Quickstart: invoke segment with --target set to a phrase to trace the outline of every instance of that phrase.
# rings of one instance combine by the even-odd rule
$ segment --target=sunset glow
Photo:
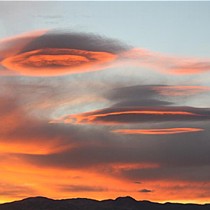
[[[98,123],[102,122],[106,123],[104,124],[109,123],[109,121],[106,121],[106,117],[115,117],[120,116],[118,117],[125,116],[138,116],[140,120],[142,115],[143,116],[173,116],[171,117],[176,116],[174,117],[181,116],[198,116],[198,117],[203,115],[185,111],[179,111],[173,110],[175,111],[154,110],[131,110],[129,111],[109,112],[105,113],[101,113],[93,112],[78,114],[70,115],[66,117],[59,119],[50,121],[50,123],[73,123],[78,124],[89,123],[93,123],[98,122]],[[110,120],[110,124],[111,123],[113,123],[118,120]]]
[[[177,134],[181,133],[196,132],[201,131],[204,129],[194,128],[165,128],[161,129],[123,129],[113,130],[113,132],[121,134],[135,134],[152,135],[160,135]]]
[[[113,61],[116,57],[116,55],[110,53],[102,52],[94,52],[82,50],[70,49],[60,49],[51,48],[47,49],[41,49],[15,55],[7,58],[2,61],[2,65],[12,70],[24,75],[30,75],[51,76],[65,74],[74,73],[82,71],[83,72],[91,68],[94,69],[94,65],[101,65],[108,62]]]
[[[5,1],[0,3],[0,163],[1,167],[0,178],[0,203],[9,202],[30,197],[40,196],[56,199],[78,198],[103,199],[113,199],[123,196],[130,196],[137,200],[147,200],[153,202],[209,203],[210,197],[210,49],[209,33],[210,2],[119,2],[69,1],[55,2]]]

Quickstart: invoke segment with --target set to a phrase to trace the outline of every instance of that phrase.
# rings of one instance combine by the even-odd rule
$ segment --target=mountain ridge
[[[39,196],[35,197],[25,198],[21,200],[0,204],[0,210],[173,210],[177,209],[182,210],[210,210],[210,203],[202,204],[194,204],[190,203],[186,204],[180,203],[173,203],[169,202],[163,203],[158,203],[145,200],[143,201],[138,201],[133,198],[129,196],[123,197],[119,197],[115,199],[108,199],[99,201],[94,199],[84,198],[57,199],[51,199],[46,197]]]

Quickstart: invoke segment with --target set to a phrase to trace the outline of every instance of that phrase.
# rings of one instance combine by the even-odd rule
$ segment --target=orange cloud
[[[130,195],[138,199],[149,199],[154,201],[191,200],[202,202],[209,200],[209,170],[205,170],[205,165],[209,164],[209,153],[207,145],[208,141],[208,123],[204,135],[196,136],[194,140],[189,139],[183,144],[176,146],[177,140],[172,145],[167,141],[160,144],[149,144],[153,141],[148,141],[142,138],[146,141],[133,141],[133,143],[123,136],[110,133],[104,130],[87,126],[88,128],[78,125],[65,126],[48,124],[46,120],[27,113],[21,106],[25,106],[24,101],[15,105],[15,101],[8,101],[0,100],[0,112],[1,116],[0,127],[0,162],[1,166],[0,181],[0,202],[13,200],[21,197],[40,195],[48,196],[53,198],[90,197],[98,199],[114,198],[119,196]],[[11,40],[4,40],[4,44],[0,45],[1,64],[11,72],[18,74],[33,76],[50,76],[80,72],[99,70],[119,58],[118,52],[99,49],[73,48],[62,46],[42,46],[37,49],[27,48],[35,40],[46,34],[41,32]],[[196,120],[202,121],[210,118],[209,109],[199,109],[188,107],[151,107],[152,102],[148,107],[111,108],[89,112],[69,115],[57,120],[52,120],[51,123],[100,124],[105,125],[134,122],[163,121]],[[195,132],[203,131],[201,128],[164,128],[162,129],[119,129],[113,131],[122,134],[133,134],[158,135]],[[164,58],[154,57],[152,53],[142,51],[141,54],[126,55],[128,59],[140,59],[146,59],[143,64],[161,69],[170,69],[169,63],[177,64],[176,60]],[[163,95],[193,94],[210,90],[206,87],[188,86],[177,86],[169,89],[156,87],[156,91]],[[51,106],[57,107],[62,100],[52,99],[50,94],[41,98],[50,98],[38,107],[29,100],[25,100],[27,109],[36,110]],[[194,176],[185,183],[182,182],[183,169]],[[87,104],[86,98],[72,100],[67,97],[62,103],[66,102],[78,104],[82,101]],[[126,177],[120,174],[128,170],[135,175],[135,168],[137,175],[132,178]],[[140,189],[151,189],[152,193],[145,195],[139,193]],[[39,158],[37,162],[30,161],[31,156]],[[165,159],[170,168],[162,168]],[[34,96],[33,92],[39,89],[33,88],[27,91]],[[14,94],[18,95],[18,91],[13,86]],[[196,140],[201,137],[202,145]],[[130,99],[123,96],[119,94],[122,99]],[[184,135],[178,139],[186,139]],[[9,186],[12,190],[4,190]],[[203,187],[201,181],[206,182]],[[52,93],[56,95],[53,88]],[[181,169],[177,170],[179,164]],[[70,91],[65,91],[68,95]],[[90,94],[86,96],[90,99]],[[192,145],[187,142],[192,141]],[[153,173],[158,169],[158,173]],[[171,169],[175,170],[168,173]],[[135,95],[131,99],[135,98]]]
[[[124,62],[129,64],[127,65],[132,65],[142,67],[144,67],[159,71],[163,73],[182,75],[187,74],[198,74],[208,72],[210,71],[210,59],[190,58],[186,57],[172,56],[163,54],[158,52],[153,52],[145,49],[135,48],[131,49],[131,50],[124,52],[121,53],[121,57],[124,61]]]
[[[36,38],[41,36],[47,33],[47,30],[38,30],[40,31],[36,31],[24,33],[20,35],[15,36],[3,39],[0,40],[0,60],[2,60],[6,58],[17,54],[26,46]]]
[[[26,154],[50,154],[52,153],[64,151],[71,148],[71,147],[75,147],[72,145],[73,146],[67,145],[60,145],[60,144],[59,140],[52,140],[52,142],[49,142],[49,139],[39,139],[37,143],[33,142],[35,141],[25,142],[29,139],[15,139],[15,141],[12,141],[8,138],[0,138],[1,143],[0,144],[0,152],[3,154],[7,153]]]
[[[1,75],[11,75],[11,73],[32,76],[53,76],[99,70],[109,66],[112,62],[118,58],[118,54],[122,51],[125,51],[127,48],[115,40],[106,39],[92,34],[73,33],[42,30],[43,31],[37,31],[20,35],[10,38],[0,40],[0,68],[5,71],[1,71]]]
[[[204,86],[156,86],[151,89],[154,90],[158,92],[160,94],[166,96],[181,96],[194,95],[199,93],[206,92],[210,91],[210,87]]]
[[[115,66],[129,65],[150,68],[164,73],[181,74],[195,74],[207,72],[210,70],[210,60],[208,59],[187,58],[175,56],[170,56],[144,49],[136,48],[131,49],[115,40],[104,39],[90,34],[72,33],[61,33],[44,30],[21,34],[11,38],[0,40],[0,61],[2,66],[7,69],[8,75],[12,72],[24,75],[35,76],[52,76],[100,70],[111,65],[113,61],[116,61]],[[5,69],[0,75],[6,75]]]
[[[166,128],[162,129],[121,129],[113,130],[113,132],[123,134],[129,135],[130,134],[135,134],[152,135],[160,135],[177,134],[182,133],[197,132],[202,131],[205,129],[197,128]]]
[[[54,135],[50,139],[46,134],[47,130],[44,132],[40,131],[44,128],[44,124],[41,120],[35,119],[30,116],[20,107],[19,107],[14,99],[8,99],[0,97],[0,114],[1,118],[0,123],[0,153],[4,154],[7,153],[32,154],[49,154],[54,152],[63,151],[70,148],[74,146],[69,143],[60,144],[62,143],[59,137]],[[37,129],[37,131],[33,131]]]
[[[191,202],[205,203],[209,198],[209,184],[207,183],[203,184],[199,182],[168,180],[133,180],[125,179],[120,176],[110,176],[106,170],[107,166],[102,166],[103,173],[97,169],[93,170],[92,168],[87,170],[79,169],[63,169],[59,168],[34,166],[10,154],[1,161],[1,170],[0,177],[1,181],[0,188],[0,192],[6,192],[0,194],[0,202],[5,202],[30,196],[35,196],[40,195],[47,196],[51,198],[59,199],[75,197],[86,197],[103,200],[104,199],[116,198],[116,197],[129,195],[138,200],[148,199],[149,200],[161,202],[171,201],[184,202]],[[118,163],[114,164],[110,164],[115,173],[119,175],[121,170],[140,168],[143,169],[153,169],[161,167],[156,164],[151,164],[145,163],[140,164],[132,163]],[[152,189],[152,193],[145,194],[139,193],[139,189]]]
[[[100,122],[104,124],[109,123],[107,124],[112,124],[116,122],[120,122],[121,121],[109,119],[111,120],[109,121],[105,121],[104,119],[108,117],[112,118],[113,117],[121,117],[132,116],[134,119],[137,115],[138,117],[145,116],[149,117],[152,116],[157,116],[155,117],[162,116],[176,116],[174,117],[181,116],[202,116],[199,114],[187,111],[169,110],[157,110],[153,109],[155,110],[131,110],[115,111],[111,112],[107,111],[106,113],[100,113],[100,109],[99,111],[82,113],[83,114],[73,114],[66,117],[64,117],[60,119],[50,121],[50,123],[71,123],[80,124]]]
[[[210,71],[210,63],[209,59],[208,61],[198,61],[190,60],[192,61],[183,62],[179,64],[176,65],[176,64],[170,69],[173,73],[178,74],[195,74],[204,73]]]
[[[113,169],[113,170],[117,171],[127,169],[125,170],[130,169],[134,169],[139,168],[143,169],[148,168],[159,168],[160,166],[159,164],[153,163],[114,163],[116,164],[111,164],[111,166]]]
[[[159,164],[137,163],[121,163],[111,164],[111,168],[115,171],[116,176],[110,176],[106,170],[107,166],[101,166],[102,173],[98,168],[96,169],[90,168],[86,170],[80,169],[63,169],[59,168],[34,166],[21,159],[10,154],[1,161],[1,170],[0,177],[1,181],[0,188],[0,192],[6,192],[0,194],[0,202],[5,202],[30,196],[35,196],[40,195],[47,196],[51,198],[59,199],[75,197],[86,197],[103,200],[104,199],[116,198],[116,197],[129,195],[138,200],[148,199],[149,200],[161,202],[170,201],[185,202],[196,201],[199,203],[205,203],[209,198],[209,184],[205,182],[205,186],[198,182],[170,180],[141,180],[135,179],[131,180],[123,178],[119,176],[121,170],[140,168],[143,169],[153,169],[160,168]],[[153,192],[146,195],[139,192],[139,189],[152,189]],[[205,192],[205,196],[201,196],[204,194]]]
[[[60,199],[74,197],[88,197],[98,199],[104,199],[116,197],[120,194],[125,194],[129,192],[133,193],[133,197],[135,194],[135,189],[133,189],[135,185],[124,180],[110,176],[106,174],[99,173],[91,169],[87,170],[62,169],[58,169],[50,167],[39,167],[29,164],[25,161],[12,155],[8,155],[8,158],[4,158],[3,163],[1,160],[1,169],[2,171],[0,175],[1,183],[6,183],[2,186],[4,186],[4,193],[0,194],[0,202],[4,202],[31,196],[43,195],[48,197]],[[14,192],[15,187],[19,187],[20,191]],[[3,191],[0,183],[0,192]],[[7,186],[8,192],[7,194],[5,188]],[[14,191],[8,191],[11,187]],[[24,193],[23,188],[27,188],[26,189]]]
[[[50,49],[41,49],[23,53],[16,55],[7,58],[2,61],[2,65],[9,69],[17,72],[24,75],[37,76],[52,76],[73,73],[98,70],[98,68],[102,68],[102,65],[115,60],[117,56],[111,53],[105,52],[97,52],[84,50],[70,49],[48,48]]]

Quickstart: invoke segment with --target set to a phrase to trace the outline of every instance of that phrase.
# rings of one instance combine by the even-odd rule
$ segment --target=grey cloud
[[[97,111],[82,113],[78,115],[83,117],[80,123],[117,123],[132,123],[147,122],[151,122],[184,121],[199,121],[210,120],[210,108],[196,108],[192,107],[172,106],[153,106],[149,107],[143,106],[144,107],[138,106],[140,107],[112,107],[100,110],[95,110]],[[77,116],[71,115],[63,118],[69,119],[77,120]],[[93,120],[89,120],[88,116],[89,117],[93,117]],[[151,112],[153,113],[148,113],[148,111]]]
[[[115,177],[117,176],[123,178],[129,179],[133,181],[140,180],[166,180],[203,181],[209,181],[209,177],[208,175],[210,171],[209,164],[210,157],[209,148],[209,135],[210,131],[207,129],[203,133],[171,135],[171,137],[165,136],[153,137],[145,136],[144,138],[140,137],[126,137],[126,139],[121,136],[110,134],[101,142],[101,137],[107,132],[103,131],[96,133],[94,132],[85,139],[87,144],[82,146],[70,149],[64,152],[46,155],[18,155],[19,158],[23,158],[30,163],[35,165],[61,168],[80,168],[80,169],[97,171],[99,173],[106,173]],[[138,168],[138,167],[131,169],[126,167],[126,164],[154,164],[158,167],[144,168]],[[125,168],[119,169],[116,171],[115,164],[125,164]],[[79,137],[84,138],[85,134],[84,134]]]
[[[191,104],[194,100],[200,96],[203,96],[203,98],[199,98],[200,100],[204,100],[204,96],[207,100],[209,92],[209,88],[206,86],[192,86],[180,84],[178,85],[162,85],[158,84],[144,85],[144,81],[142,85],[122,87],[112,89],[107,92],[104,97],[108,99],[112,103],[114,107],[133,106],[169,106],[179,104]]]
[[[196,166],[198,167],[169,167],[163,168],[163,167],[152,169],[139,169],[123,170],[120,172],[121,176],[126,177],[127,179],[131,179],[154,180],[168,180],[172,181],[174,180],[179,181],[200,182],[209,182],[210,180],[209,175],[210,171],[210,167],[208,166],[202,167]]]
[[[137,192],[145,193],[149,193],[154,191],[147,189],[142,189]]]
[[[24,107],[20,106],[15,98],[11,97],[12,98],[4,97],[0,97],[0,113],[1,117],[0,122],[0,136],[1,142],[6,142],[10,141],[14,143],[16,142],[20,142],[28,144],[28,143],[32,143],[51,142],[55,141],[60,145],[68,145],[72,143],[77,141],[78,137],[77,133],[81,128],[74,126],[68,127],[70,126],[64,126],[52,124],[48,124],[48,120],[36,118],[27,113]]]
[[[129,50],[129,47],[119,41],[88,33],[52,30],[50,31],[44,31],[34,32],[30,34],[17,37],[2,42],[0,48],[0,57],[1,65],[5,67],[8,73],[7,76],[12,75],[10,74],[16,75],[39,76],[41,77],[46,76],[56,76],[66,74],[80,73],[83,72],[99,70],[105,68],[106,64],[110,64],[117,60],[118,56],[121,52]],[[39,59],[41,55],[42,59]]]
[[[185,121],[201,121],[210,119],[210,108],[199,108],[187,106],[178,106],[174,105],[175,101],[171,102],[166,100],[167,96],[162,96],[154,89],[160,87],[174,87],[167,85],[136,85],[138,86],[123,87],[110,90],[105,94],[103,96],[110,101],[111,105],[110,107],[103,109],[85,113],[80,113],[80,115],[85,117],[92,116],[96,115],[92,123],[99,123],[97,122],[106,123],[129,123],[150,122]],[[191,112],[195,115],[184,115],[175,114],[171,115],[166,113],[162,115],[148,114],[140,113],[142,114],[132,113],[122,113],[129,111],[143,111],[146,110],[154,111],[185,112]],[[114,112],[123,112],[119,114],[111,114]],[[86,123],[85,118],[82,123]],[[71,114],[70,116],[66,118],[71,118]],[[74,117],[72,115],[72,120]]]
[[[157,94],[158,93],[152,89],[161,85],[135,85],[137,86],[132,86],[117,88],[111,90],[104,96],[108,99],[114,103],[113,107],[134,106],[162,106],[171,105],[174,103],[167,101],[163,100],[163,97],[161,97]]]
[[[27,186],[21,185],[14,185],[7,183],[0,183],[0,196],[9,196],[18,198],[22,198],[22,197],[30,195],[35,194],[35,190]]]
[[[79,185],[66,185],[62,186],[58,186],[58,189],[66,192],[100,192],[107,191],[107,189],[100,187],[95,186]]]
[[[134,106],[132,107],[137,106],[135,107],[140,106],[154,106],[154,104],[158,106],[165,106],[174,104],[172,102],[164,101],[153,99],[146,99],[144,100],[133,100],[131,101],[127,100],[123,101],[123,100],[120,102],[116,103],[111,107],[125,107]]]
[[[103,172],[113,176],[117,176],[135,181],[135,180],[156,179],[170,179],[199,181],[208,180],[210,155],[209,150],[210,144],[209,140],[210,132],[208,123],[199,122],[199,124],[204,130],[203,132],[193,133],[186,133],[174,135],[145,136],[123,136],[108,132],[104,129],[91,126],[56,124],[49,124],[44,120],[39,120],[35,118],[31,118],[18,106],[17,101],[13,98],[1,98],[0,108],[1,112],[1,125],[5,125],[4,116],[17,113],[15,116],[18,120],[18,127],[6,132],[6,137],[13,141],[21,141],[27,144],[31,142],[51,142],[55,139],[59,139],[59,145],[66,145],[72,144],[77,146],[63,152],[45,155],[13,155],[27,161],[32,164],[45,167],[77,168],[97,171],[99,173]],[[160,166],[159,168],[145,169],[131,169],[127,170],[123,169],[116,174],[116,170],[112,167],[117,163],[124,164],[136,164],[141,163],[156,164]],[[179,126],[185,126],[185,124],[179,122]],[[201,110],[204,115],[206,110],[201,109]],[[4,135],[1,129],[1,139]]]
[[[105,38],[104,37],[92,34],[81,33],[64,31],[58,31],[54,30],[56,31],[50,31],[43,35],[37,38],[32,41],[25,47],[22,49],[21,53],[39,49],[48,48],[67,48],[83,50],[96,51],[100,51],[114,53],[118,54],[117,53],[130,49],[125,45],[116,40]]]
[[[60,153],[45,155],[25,155],[26,159],[42,165],[49,165],[59,167],[68,167],[72,168],[83,167],[85,168],[95,166],[118,163],[153,163],[165,167],[173,166],[176,167],[180,166],[185,167],[190,166],[203,166],[208,165],[210,157],[208,144],[209,146],[208,139],[209,131],[205,131],[204,133],[188,134],[181,134],[177,136],[167,137],[169,136],[153,137],[149,137],[147,136],[143,138],[138,137],[134,138],[130,138],[126,137],[126,142],[123,137],[111,134],[107,135],[107,140],[105,142],[98,140],[103,134],[103,132],[99,133],[95,136],[91,135],[86,138],[88,144]],[[119,140],[124,141],[124,145],[119,145]],[[108,142],[108,138],[113,140]]]
[[[88,170],[93,170],[99,173],[106,173],[112,176],[128,179],[132,181],[139,180],[169,180],[209,181],[208,175],[210,171],[208,167],[210,158],[209,148],[210,144],[209,140],[210,132],[208,122],[201,122],[205,119],[209,119],[209,108],[179,107],[151,107],[155,110],[189,111],[198,114],[205,115],[198,118],[191,118],[188,123],[191,125],[201,126],[205,130],[203,132],[172,135],[146,136],[124,136],[107,132],[107,128],[88,125],[89,126],[66,124],[48,124],[48,121],[39,119],[29,115],[19,106],[17,98],[1,98],[0,108],[2,116],[7,115],[16,111],[20,114],[19,128],[7,134],[11,141],[20,139],[27,144],[32,141],[37,143],[39,139],[44,142],[51,142],[54,138],[59,139],[59,143],[64,145],[73,144],[77,146],[62,152],[45,155],[13,155],[17,157],[22,158],[32,164],[44,167],[51,167],[74,168]],[[141,169],[143,168],[127,169],[124,168],[117,171],[114,167],[117,163],[122,164],[136,164],[141,163],[156,164],[160,167]],[[111,107],[100,112],[105,113],[116,111],[130,110],[129,107]],[[176,117],[179,127],[186,127],[184,118],[181,124],[180,118]],[[165,120],[163,116],[162,124],[157,120],[159,127],[166,125]],[[121,118],[127,123],[129,120]],[[150,126],[152,126],[151,121],[148,120]],[[168,122],[166,126],[172,126]],[[132,122],[132,115],[129,121]],[[140,120],[137,122],[146,122]],[[148,107],[143,108],[148,110]]]
[[[145,100],[146,99],[153,97],[157,94],[156,93],[152,88],[160,85],[135,85],[137,86],[133,86],[121,87],[113,89],[108,93],[107,94],[107,98],[112,100],[112,99],[116,100],[120,100],[125,99],[129,100],[134,98],[134,99],[139,97],[141,99],[143,96]]]
[[[28,112],[25,108],[23,103],[18,101],[14,96],[8,97],[3,95],[0,99],[0,113],[1,117],[0,122],[0,138],[2,143],[10,142],[15,143],[19,142],[27,144],[43,144],[43,147],[47,145],[43,143],[53,143],[59,147],[60,146],[78,145],[80,146],[90,144],[105,144],[110,145],[112,141],[109,133],[100,129],[95,128],[87,126],[68,125],[58,124],[53,124],[49,123],[49,119],[42,118],[36,117]]]
[[[142,184],[142,182],[138,181],[133,182],[136,184]]]

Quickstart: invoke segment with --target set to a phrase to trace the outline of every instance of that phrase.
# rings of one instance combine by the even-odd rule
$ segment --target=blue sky
[[[137,46],[155,51],[180,55],[203,56],[207,57],[210,53],[209,38],[210,34],[209,23],[210,15],[209,10],[210,2],[61,2],[1,2],[1,18],[0,22],[1,26],[0,33],[0,37],[11,36],[26,31],[49,28],[65,28],[79,31],[96,33],[102,35],[119,39],[132,45]]]

